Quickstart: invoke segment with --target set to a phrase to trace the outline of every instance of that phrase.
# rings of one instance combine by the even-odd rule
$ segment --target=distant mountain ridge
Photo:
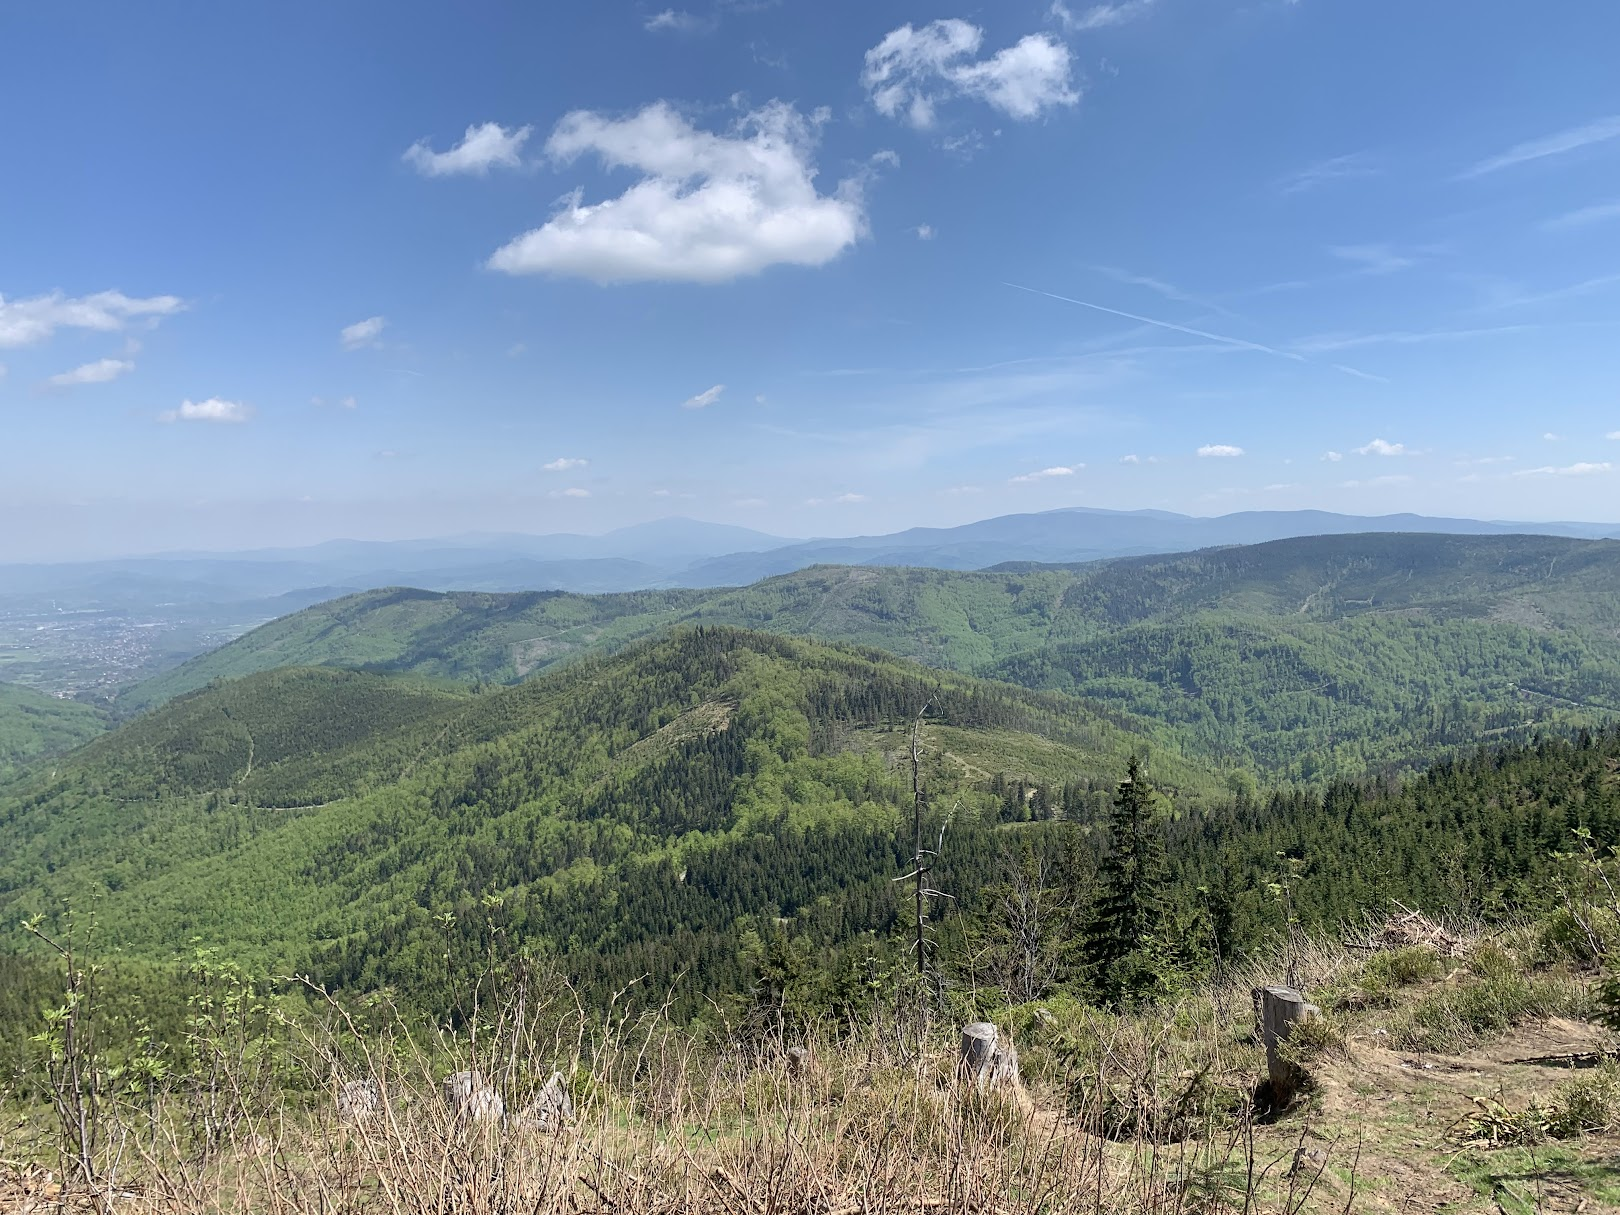
[[[890,534],[796,541],[730,525],[674,518],[623,528],[602,536],[493,534],[406,541],[332,541],[309,547],[234,553],[178,553],[108,561],[0,566],[0,607],[51,604],[139,610],[159,604],[235,605],[319,587],[355,591],[403,584],[433,590],[495,591],[552,590],[598,593],[671,587],[737,586],[821,564],[904,566],[963,570],[990,568],[1007,562],[1073,563],[1121,556],[1176,552],[1313,535],[1404,532],[1461,535],[1529,534],[1581,539],[1620,538],[1620,523],[1529,523],[1438,518],[1407,514],[1367,517],[1312,511],[1240,512],[1206,519],[1154,510],[1120,511],[1076,507],[1037,513],[1006,515],[949,528],[913,528]]]

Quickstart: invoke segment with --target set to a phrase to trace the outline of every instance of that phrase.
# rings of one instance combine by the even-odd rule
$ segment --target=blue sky
[[[1620,5],[1598,0],[1526,8],[1496,0],[1122,0],[1115,4],[783,3],[283,3],[62,3],[0,10],[0,71],[16,104],[0,107],[0,512],[0,557],[41,557],[495,530],[594,531],[672,513],[737,523],[789,535],[865,533],[1070,505],[1222,512],[1296,507],[1537,519],[1620,517]]]

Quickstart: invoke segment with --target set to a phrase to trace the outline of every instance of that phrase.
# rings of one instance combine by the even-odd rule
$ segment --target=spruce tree
[[[1153,793],[1135,754],[1129,758],[1126,777],[1117,787],[1110,819],[1110,846],[1099,868],[1099,889],[1086,942],[1087,960],[1092,982],[1100,997],[1109,1004],[1126,1003],[1149,994],[1166,977],[1159,973],[1166,943],[1161,939],[1166,917],[1165,843],[1154,819]]]

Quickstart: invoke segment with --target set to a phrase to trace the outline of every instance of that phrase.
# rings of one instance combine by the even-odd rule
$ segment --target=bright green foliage
[[[0,682],[0,780],[17,767],[38,757],[66,751],[100,734],[107,727],[104,714],[90,706],[45,695],[16,684]]]
[[[475,953],[489,933],[562,958],[597,993],[648,975],[649,990],[675,985],[680,995],[745,990],[753,962],[738,953],[739,926],[782,918],[822,966],[829,950],[892,928],[898,903],[892,885],[911,847],[899,828],[910,788],[893,755],[919,705],[931,703],[926,780],[940,814],[954,814],[939,875],[944,888],[972,890],[991,850],[1001,810],[977,766],[954,755],[956,741],[984,734],[1017,780],[1059,770],[1101,784],[1145,741],[1142,733],[1060,696],[988,684],[864,652],[727,629],[703,627],[481,696],[450,692],[394,677],[323,668],[274,671],[200,690],[141,718],[0,798],[0,920],[106,889],[102,918],[109,940],[139,957],[162,959],[195,936],[248,964],[304,969],[352,989],[394,985],[407,1000],[442,1009],[451,1005],[443,915],[450,915],[451,954]],[[1220,779],[1157,745],[1163,777],[1191,805],[1218,793]],[[1039,771],[1019,768],[1024,753],[1040,757]]]
[[[287,617],[125,693],[120,709],[142,708],[216,679],[291,663],[346,665],[500,683],[685,622],[715,623],[873,646],[932,665],[1073,695],[1172,727],[1181,752],[1291,780],[1322,781],[1425,760],[1448,748],[1525,735],[1538,726],[1594,724],[1620,714],[1620,543],[1543,537],[1374,534],[1312,537],[1182,555],[1131,558],[1073,566],[1016,565],[979,572],[820,566],[737,590],[642,592],[626,596],[450,594],[395,590],[360,594]]]

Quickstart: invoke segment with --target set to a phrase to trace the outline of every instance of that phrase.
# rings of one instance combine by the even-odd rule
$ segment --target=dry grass
[[[780,1035],[696,1034],[657,1014],[608,1018],[582,1010],[562,987],[546,997],[518,994],[481,1019],[477,1035],[452,1036],[376,1015],[362,1032],[334,1000],[321,1020],[281,1026],[278,1053],[290,1062],[273,1087],[251,1087],[229,1071],[210,1093],[175,1082],[154,1100],[110,1106],[94,1184],[69,1184],[21,1163],[51,1160],[50,1126],[42,1105],[9,1107],[0,1159],[15,1166],[0,1190],[0,1210],[92,1209],[189,1215],[249,1211],[280,1215],[556,1215],[585,1212],[667,1215],[1030,1215],[1379,1210],[1361,1154],[1377,1150],[1311,1097],[1273,1126],[1255,1119],[1251,1098],[1265,1061],[1252,1036],[1251,988],[1280,977],[1276,961],[1137,1016],[1113,1016],[1074,1006],[1012,1010],[1000,1022],[1019,1037],[1028,1091],[987,1095],[957,1080],[955,1023],[923,1027],[879,1021],[789,1043]],[[1442,1023],[1468,1012],[1467,992],[1489,990],[1493,999],[1519,977],[1500,950],[1449,976],[1399,951],[1367,958],[1328,942],[1294,942],[1286,964],[1306,990],[1346,1003],[1303,1048],[1330,1074],[1352,1074],[1377,1025]],[[485,1072],[507,1101],[505,1121],[458,1122],[440,1094],[444,1075],[471,1066]],[[576,1114],[558,1130],[535,1129],[520,1115],[554,1069],[565,1075]],[[341,1122],[334,1097],[342,1083],[368,1078],[382,1098],[375,1114]],[[1588,1123],[1613,1108],[1609,1090],[1582,1094]],[[1349,996],[1372,988],[1389,996],[1359,1004]],[[226,1116],[199,1119],[203,1097]]]

